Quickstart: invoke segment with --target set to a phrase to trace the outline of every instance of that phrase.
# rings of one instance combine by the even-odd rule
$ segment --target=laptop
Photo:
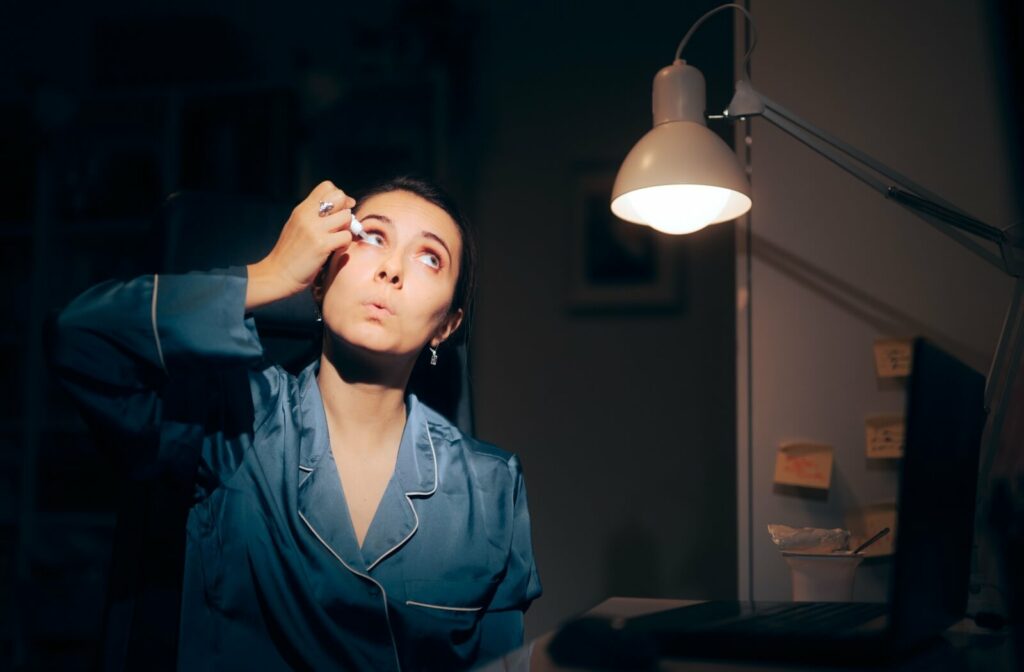
[[[964,617],[970,570],[979,451],[985,416],[983,408],[984,377],[925,339],[915,339],[907,396],[905,443],[898,498],[897,531],[888,603],[862,603],[711,601],[626,620],[623,633],[654,644],[660,656],[755,657],[855,662],[890,657],[917,647]]]

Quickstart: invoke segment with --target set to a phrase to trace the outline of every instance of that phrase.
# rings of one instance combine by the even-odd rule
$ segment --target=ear
[[[436,348],[450,337],[458,328],[461,324],[464,314],[461,308],[454,313],[448,316],[443,324],[441,329],[431,342],[432,347]]]

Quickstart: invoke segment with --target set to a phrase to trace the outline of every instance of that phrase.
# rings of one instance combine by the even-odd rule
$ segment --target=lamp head
[[[615,215],[627,221],[651,226],[659,231],[675,234],[695,232],[711,224],[733,219],[750,210],[749,183],[732,150],[705,125],[705,81],[701,71],[677,59],[673,64],[659,70],[654,80],[652,101],[654,126],[630,151],[619,170],[612,192],[611,210]]]

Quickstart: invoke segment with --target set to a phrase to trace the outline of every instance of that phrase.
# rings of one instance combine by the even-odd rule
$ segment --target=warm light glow
[[[696,232],[710,224],[734,219],[750,209],[751,201],[746,195],[732,190],[713,186],[676,184],[647,187],[622,194],[612,202],[611,209],[616,216],[629,221],[648,225],[659,231],[670,234],[684,234]]]

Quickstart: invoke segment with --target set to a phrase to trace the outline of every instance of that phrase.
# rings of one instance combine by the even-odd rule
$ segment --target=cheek
[[[425,278],[413,278],[409,276],[400,294],[400,305],[402,309],[399,322],[404,338],[419,343],[427,341],[434,337],[448,316],[451,300],[451,292],[445,290],[442,283],[437,282],[437,278],[431,278],[429,283]]]
[[[346,253],[337,256],[333,255],[329,257],[322,271],[321,282],[325,296],[334,283],[338,275],[348,264],[350,260],[350,255]]]
[[[415,302],[420,308],[419,312],[433,321],[443,320],[450,310],[454,297],[454,283],[443,277],[439,277],[433,271],[425,269],[416,269],[418,277],[409,277],[410,283],[408,289],[414,289],[410,293],[410,297],[415,293]]]
[[[325,288],[325,296],[329,297],[333,294],[342,294],[346,292],[345,288],[355,287],[358,283],[372,281],[372,272],[375,265],[368,260],[366,255],[353,254],[345,253],[332,262],[326,277]]]
[[[444,298],[435,295],[421,296],[415,296],[410,293],[403,300],[402,304],[404,309],[402,323],[404,328],[415,333],[417,337],[430,337],[442,323],[448,311],[448,305]]]

